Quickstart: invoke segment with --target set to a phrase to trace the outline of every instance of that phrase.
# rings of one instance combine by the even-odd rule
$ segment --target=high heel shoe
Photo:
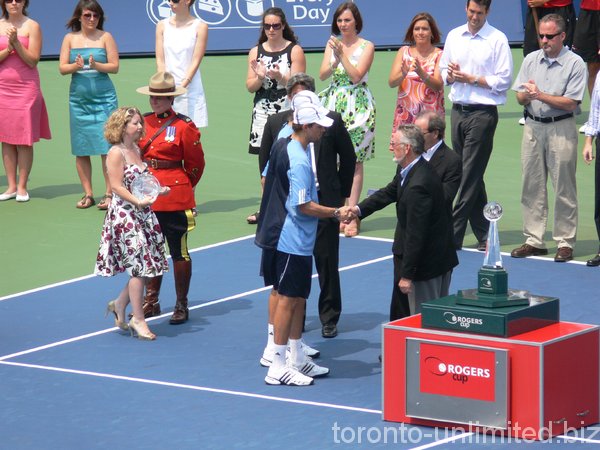
[[[156,340],[156,335],[151,332],[146,326],[148,332],[140,332],[141,324],[134,318],[132,318],[129,323],[129,330],[133,338],[134,336],[134,331],[137,335],[138,339],[145,340]]]
[[[119,328],[124,331],[127,331],[129,328],[127,324],[123,321],[119,319],[116,309],[115,304],[115,300],[108,302],[106,310],[105,315],[105,317],[110,313],[114,314],[115,320],[115,326]]]

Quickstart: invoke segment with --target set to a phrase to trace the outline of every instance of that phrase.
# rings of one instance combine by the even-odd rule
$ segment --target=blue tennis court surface
[[[381,367],[378,359],[381,343],[381,324],[387,321],[392,280],[391,241],[357,238],[341,240],[341,273],[344,308],[336,339],[322,339],[316,305],[318,285],[315,279],[308,304],[306,342],[322,351],[319,363],[331,369],[331,376],[315,380],[315,386],[296,388],[264,385],[265,370],[258,362],[266,341],[267,293],[258,274],[259,254],[251,236],[194,251],[189,323],[177,326],[167,324],[175,300],[172,275],[166,274],[160,299],[165,315],[148,322],[158,337],[154,343],[136,340],[112,327],[113,319],[103,315],[107,301],[115,297],[125,282],[125,275],[107,279],[91,276],[0,299],[0,449],[97,449],[112,448],[155,449],[229,449],[236,448],[283,449],[381,447],[396,443],[395,448],[454,448],[493,444],[491,436],[465,434],[453,436],[452,432],[385,422],[381,418]],[[586,323],[598,323],[598,270],[574,263],[561,264],[539,259],[516,260],[504,257],[511,287],[561,298],[561,320]],[[474,287],[484,254],[461,250],[451,290]],[[600,442],[600,434],[593,427],[575,432],[571,448]],[[535,446],[565,445],[565,438],[556,438],[551,442],[529,444]],[[515,447],[516,442],[495,440],[494,448]]]

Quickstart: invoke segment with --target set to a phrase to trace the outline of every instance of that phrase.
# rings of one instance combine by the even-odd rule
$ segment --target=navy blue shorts
[[[289,297],[298,297],[307,299],[310,293],[312,281],[312,256],[304,256],[294,255],[274,250],[269,250],[263,249],[262,253],[260,275],[263,277],[265,286],[273,285],[273,287],[280,294]]]

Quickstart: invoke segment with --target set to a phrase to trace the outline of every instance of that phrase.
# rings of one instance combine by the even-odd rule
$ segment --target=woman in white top
[[[192,15],[190,10],[195,0],[170,0],[170,5],[173,13],[171,17],[161,20],[156,26],[156,53],[157,71],[163,71],[170,72],[174,77],[177,85],[188,89],[186,94],[176,97],[173,107],[175,111],[191,118],[198,127],[206,127],[208,123],[206,101],[199,68],[206,49],[208,30],[208,25]]]

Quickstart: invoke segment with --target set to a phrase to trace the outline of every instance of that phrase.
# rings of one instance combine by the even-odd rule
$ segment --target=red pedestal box
[[[474,431],[493,432],[526,439],[544,439],[597,423],[599,419],[599,326],[561,322],[508,338],[467,334],[422,328],[420,314],[383,325],[383,420],[436,427],[460,427]]]

